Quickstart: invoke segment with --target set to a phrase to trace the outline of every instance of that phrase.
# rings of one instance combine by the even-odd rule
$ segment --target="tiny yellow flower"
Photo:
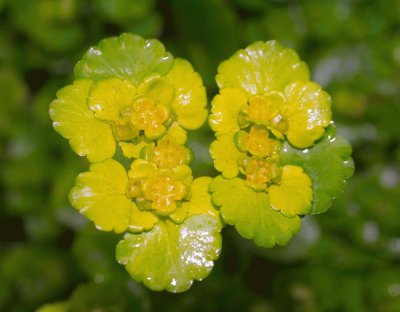
[[[236,132],[235,143],[238,149],[243,152],[249,152],[251,155],[259,157],[267,157],[276,154],[280,147],[280,142],[270,137],[269,132],[265,127],[252,126],[249,132],[243,131]]]
[[[170,114],[170,110],[166,107],[161,105],[156,105],[152,99],[146,98],[140,98],[134,102],[133,109],[130,116],[130,122],[136,129],[144,131],[144,135],[149,139],[156,139],[161,137],[166,132],[166,128],[164,124],[168,119]]]
[[[285,99],[282,94],[274,92],[263,95],[251,96],[249,99],[248,104],[242,111],[243,115],[242,120],[246,120],[250,123],[257,125],[262,125],[268,127],[272,131],[274,135],[280,139],[283,139],[283,135],[287,130],[287,122],[285,119],[286,106]]]
[[[187,148],[185,146],[174,143],[171,139],[166,139],[157,142],[157,146],[151,146],[143,150],[143,158],[154,164],[159,167],[163,167],[174,168],[184,164],[187,165],[191,162],[192,158],[192,152]]]
[[[177,202],[182,200],[188,193],[188,188],[183,182],[178,180],[175,176],[172,170],[168,168],[161,168],[155,173],[153,177],[146,179],[142,182],[142,188],[143,194],[145,199],[152,202],[151,207],[159,214],[164,216],[169,215],[175,211],[177,207]]]
[[[257,159],[253,158],[248,160],[244,162],[246,180],[246,184],[258,191],[267,189],[267,184],[271,182],[272,180],[280,175],[280,171],[277,164],[263,159]]]
[[[189,195],[190,187],[192,180],[191,170],[188,166],[182,165],[173,169],[168,167],[163,167],[159,168],[153,163],[141,159],[137,159],[132,164],[129,173],[129,177],[127,193],[129,197],[135,200],[139,209],[144,211],[148,210],[153,212],[157,215],[166,216],[173,214],[181,203],[181,201]]]

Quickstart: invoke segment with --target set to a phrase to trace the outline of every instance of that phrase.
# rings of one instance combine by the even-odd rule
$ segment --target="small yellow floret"
[[[248,185],[256,190],[265,190],[267,187],[267,183],[268,183],[279,175],[279,169],[277,164],[269,162],[264,160],[258,159],[250,159],[247,164],[245,172],[246,176],[246,182]]]
[[[164,168],[166,169],[159,169],[157,173],[152,177],[147,179],[142,182],[142,189],[145,199],[152,202],[152,207],[158,214],[163,215],[168,215],[174,212],[177,208],[176,201],[180,201],[187,195],[188,191],[188,187],[181,181],[176,178],[172,170]]]
[[[130,116],[130,121],[134,127],[140,130],[144,130],[145,136],[151,139],[159,138],[161,136],[166,132],[166,127],[162,124],[167,121],[170,115],[170,110],[166,106],[160,105],[156,105],[155,101],[150,98],[144,97],[136,100],[133,106],[133,109]]]
[[[147,153],[147,160],[155,164],[159,167],[165,167],[174,168],[180,165],[189,163],[191,159],[191,154],[190,150],[182,145],[175,144],[175,143],[168,139],[157,142],[159,143],[154,147],[149,147]]]
[[[277,152],[280,146],[279,142],[277,140],[269,138],[269,132],[266,128],[252,127],[250,131],[245,138],[245,142],[246,148],[252,155],[260,157],[266,157],[271,155]]]
[[[260,95],[252,96],[249,100],[248,106],[242,111],[247,115],[248,120],[252,123],[256,125],[262,125],[270,128],[275,135],[280,138],[283,138],[282,134],[286,132],[287,128],[287,123],[284,117],[284,113],[286,109],[286,103],[285,99],[283,95],[279,93],[272,92],[264,95]]]

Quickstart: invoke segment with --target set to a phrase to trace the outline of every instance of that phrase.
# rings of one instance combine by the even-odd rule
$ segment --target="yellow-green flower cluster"
[[[312,147],[323,135],[331,120],[331,101],[329,96],[317,83],[310,81],[309,74],[306,64],[300,61],[294,50],[284,48],[275,41],[257,42],[238,52],[220,65],[216,79],[221,92],[214,98],[209,122],[218,139],[212,143],[210,150],[217,170],[221,172],[223,177],[229,179],[241,176],[249,188],[257,192],[266,192],[272,208],[289,217],[305,214],[310,211],[313,198],[311,178],[297,165],[281,165],[280,153],[286,140],[295,148],[305,150]]]
[[[72,148],[77,154],[87,157],[91,164],[90,171],[80,174],[70,194],[70,200],[73,206],[95,223],[98,228],[107,231],[123,232],[127,230],[138,232],[151,229],[158,221],[168,218],[179,224],[191,213],[181,204],[191,198],[192,172],[189,166],[193,154],[186,146],[186,131],[199,128],[207,119],[206,95],[201,78],[187,61],[173,58],[157,40],[147,40],[131,34],[124,34],[119,37],[107,39],[100,42],[99,46],[90,49],[75,69],[76,79],[74,83],[60,90],[51,105],[50,112],[54,128],[63,136],[69,140]]]
[[[217,138],[209,147],[215,168],[223,174],[215,178],[207,177],[193,178],[190,164],[193,157],[191,150],[186,146],[187,131],[200,128],[207,119],[206,94],[201,78],[187,61],[173,58],[158,40],[146,40],[130,33],[100,41],[98,46],[90,48],[75,68],[75,82],[60,90],[49,108],[55,130],[68,140],[73,150],[80,156],[86,156],[90,164],[90,170],[79,175],[70,193],[70,203],[95,224],[98,229],[120,233],[127,232],[116,248],[116,259],[123,264],[134,279],[153,289],[180,292],[188,289],[194,280],[200,280],[208,275],[221,250],[221,229],[226,224],[234,225],[243,237],[253,239],[256,244],[266,247],[286,244],[300,228],[300,216],[309,213],[318,213],[327,210],[332,199],[342,191],[345,181],[352,173],[351,146],[337,135],[331,121],[330,97],[317,83],[310,81],[308,69],[293,50],[284,48],[274,41],[257,42],[238,52],[220,65],[216,79],[221,92],[213,99],[209,123]],[[325,163],[332,166],[325,172]]]

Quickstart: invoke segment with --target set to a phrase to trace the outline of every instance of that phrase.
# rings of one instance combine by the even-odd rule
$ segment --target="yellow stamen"
[[[247,164],[245,171],[246,177],[246,183],[250,186],[256,190],[264,190],[267,188],[267,184],[273,179],[280,175],[278,164],[259,159],[250,159]]]
[[[166,107],[162,105],[156,105],[155,101],[149,98],[144,97],[136,100],[133,106],[133,109],[130,116],[130,121],[134,127],[140,130],[144,130],[146,137],[153,139],[161,136],[165,133],[166,129],[163,123],[167,121],[170,115],[170,110]]]
[[[180,165],[189,163],[191,159],[191,153],[189,149],[181,145],[176,144],[169,139],[158,142],[157,146],[153,147],[149,147],[147,154],[147,160],[155,164],[159,167],[165,167],[174,168]]]
[[[269,132],[266,128],[262,127],[252,127],[246,137],[245,142],[246,148],[252,155],[260,157],[267,157],[277,152],[281,144],[275,139],[269,138]]]
[[[172,170],[168,169],[160,169],[154,176],[143,181],[142,185],[142,189],[145,199],[152,202],[152,207],[155,211],[161,215],[168,215],[172,213],[176,210],[177,206],[176,201],[180,201],[186,196],[188,192],[188,188],[183,182],[176,179]]]

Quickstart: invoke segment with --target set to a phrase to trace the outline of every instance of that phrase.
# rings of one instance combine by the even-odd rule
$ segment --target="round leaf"
[[[344,189],[347,179],[352,176],[354,169],[354,164],[351,155],[352,150],[350,145],[346,139],[336,135],[336,129],[333,124],[326,131],[324,137],[312,147],[308,149],[302,150],[296,149],[286,142],[281,150],[280,156],[282,165],[290,164],[299,166],[303,168],[305,173],[311,178],[313,191],[313,202],[311,210],[311,214],[317,214],[326,211],[331,205],[332,199],[339,195]]]
[[[85,54],[75,67],[75,74],[76,78],[88,78],[92,80],[100,80],[113,77],[116,77],[133,82],[137,87],[148,75],[156,73],[162,75],[166,74],[170,69],[173,63],[173,58],[171,54],[165,51],[164,46],[157,40],[146,40],[139,36],[127,33],[125,33],[117,37],[108,38],[99,42],[98,46],[91,47]]]
[[[80,174],[76,180],[76,184],[72,189],[69,196],[71,204],[89,219],[95,223],[97,228],[106,231],[111,231],[122,232],[127,230],[131,215],[131,206],[134,204],[126,196],[126,188],[128,180],[127,173],[121,164],[114,160],[110,159],[100,163],[92,164],[89,171]]]
[[[243,180],[238,178],[230,179],[225,179],[221,176],[217,176],[210,185],[210,190],[212,193],[212,199],[214,204],[220,207],[221,214],[226,223],[234,225],[241,236],[249,239],[253,239],[256,244],[263,247],[272,247],[276,244],[281,245],[285,245],[300,228],[301,222],[298,216],[290,218],[285,216],[271,208],[267,194],[264,192],[256,192],[247,186]]]
[[[117,259],[121,264],[125,265],[127,270],[136,281],[141,282],[153,290],[167,290],[171,292],[182,292],[188,289],[194,280],[201,280],[207,276],[213,267],[213,261],[219,257],[221,246],[220,228],[216,219],[206,215],[198,215],[187,218],[184,223],[178,225],[171,221],[159,222],[151,231],[140,234],[126,234],[124,238],[117,246],[116,253]]]
[[[57,99],[51,103],[49,112],[52,120],[54,129],[70,142],[71,147],[78,155],[83,156],[87,155],[90,162],[97,162],[102,161],[113,156],[115,152],[115,145],[116,145],[110,125],[96,119],[92,111],[87,107],[87,100],[92,81],[85,79],[78,80],[72,85],[65,87],[57,92]]]

